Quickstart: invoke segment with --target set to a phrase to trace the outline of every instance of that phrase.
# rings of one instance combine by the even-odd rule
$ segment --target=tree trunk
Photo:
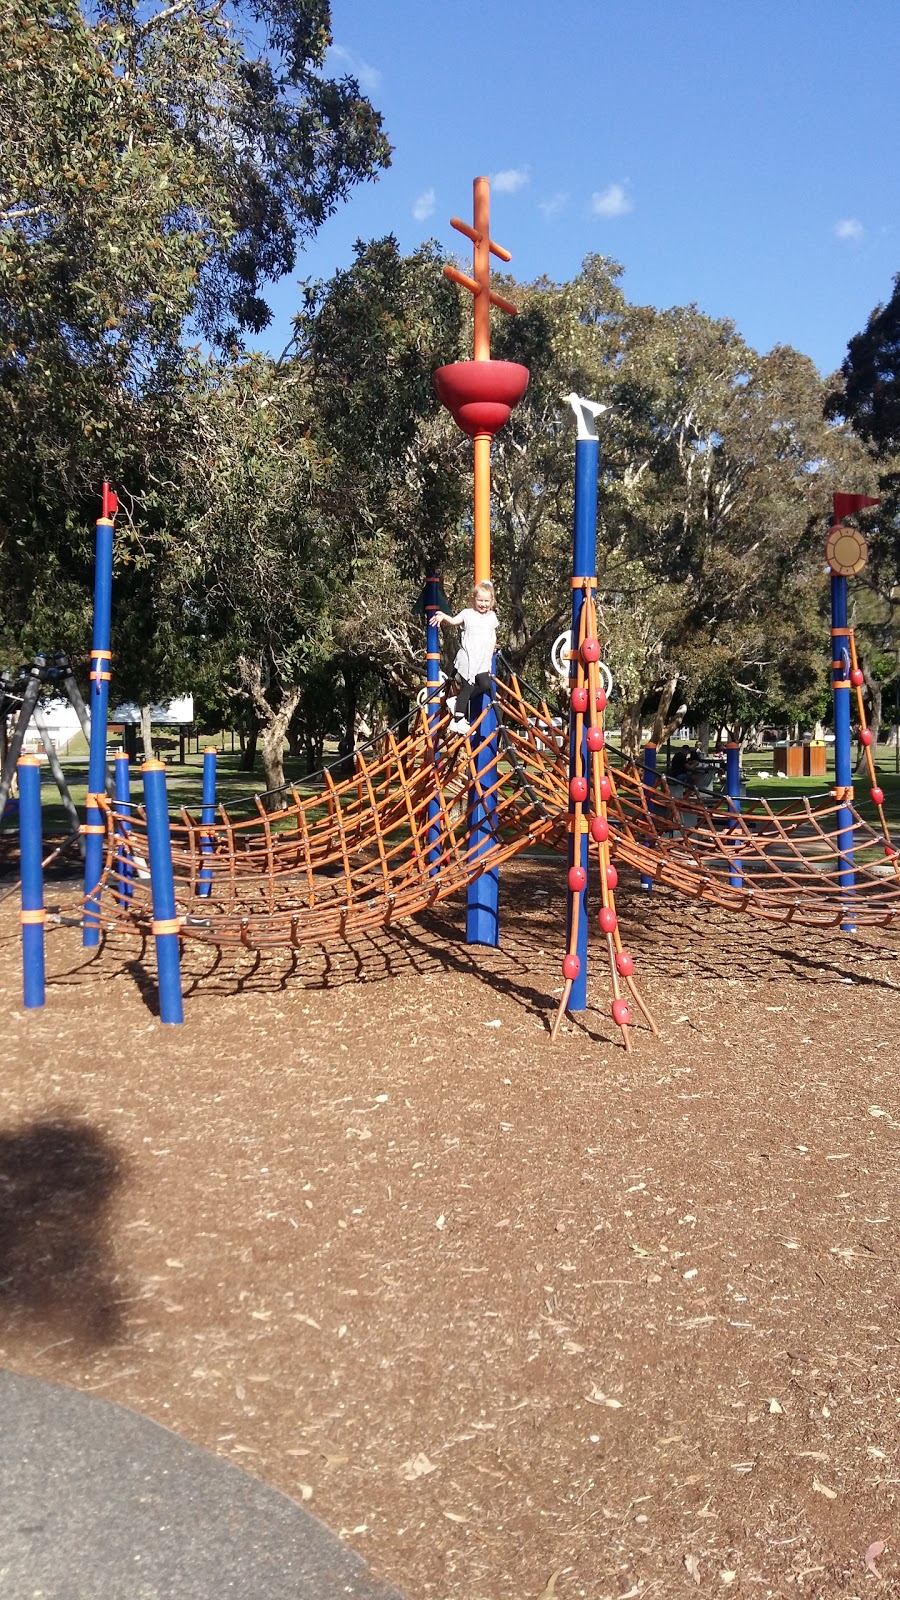
[[[644,698],[641,694],[637,699],[630,701],[622,700],[621,732],[622,753],[627,758],[636,762],[641,758],[642,749],[643,716]]]
[[[239,767],[240,772],[253,772],[256,759],[259,730],[259,721],[253,711],[248,709],[246,725],[239,729],[241,752]]]
[[[698,725],[697,736],[696,742],[700,752],[704,756],[708,755],[709,750],[710,732],[710,725],[708,719],[702,719]]]
[[[151,707],[149,704],[142,704],[140,708],[141,718],[141,734],[144,760],[149,761],[154,759],[152,736]]]
[[[677,674],[668,680],[662,690],[651,733],[651,742],[658,748],[665,744],[675,730],[681,726],[687,709],[686,704],[680,704],[673,713],[671,712],[672,702],[680,680]]]

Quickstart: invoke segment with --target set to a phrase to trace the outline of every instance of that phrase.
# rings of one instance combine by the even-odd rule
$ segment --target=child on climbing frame
[[[488,579],[475,585],[472,594],[472,605],[455,616],[437,610],[434,619],[439,626],[444,623],[461,627],[461,642],[454,664],[459,683],[449,731],[462,734],[468,733],[471,726],[466,715],[473,692],[492,693],[492,668],[498,622],[494,607],[495,599],[494,586]]]

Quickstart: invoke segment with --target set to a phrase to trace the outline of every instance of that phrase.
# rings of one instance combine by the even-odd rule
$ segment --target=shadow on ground
[[[36,1323],[50,1331],[94,1345],[111,1344],[122,1335],[121,1286],[117,1281],[111,1244],[110,1215],[112,1200],[124,1174],[120,1154],[100,1132],[75,1118],[48,1115],[14,1130],[0,1130],[0,1318],[10,1332]]]

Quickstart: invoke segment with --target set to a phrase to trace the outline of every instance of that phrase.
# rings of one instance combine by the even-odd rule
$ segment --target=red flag
[[[880,499],[857,494],[850,494],[837,492],[833,494],[834,522],[836,524],[841,522],[843,518],[865,507],[880,504]]]

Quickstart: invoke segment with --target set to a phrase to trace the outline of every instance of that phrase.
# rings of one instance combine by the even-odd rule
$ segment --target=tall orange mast
[[[474,437],[474,576],[476,584],[491,577],[490,529],[491,509],[490,451],[493,433],[508,419],[512,407],[521,397],[528,382],[527,370],[510,363],[492,362],[490,352],[490,306],[515,316],[518,308],[490,288],[490,255],[506,263],[511,260],[510,252],[490,239],[490,183],[486,177],[475,177],[473,185],[473,226],[454,216],[450,224],[473,243],[473,269],[471,277],[450,264],[444,267],[444,275],[474,295],[474,361],[440,369],[434,378],[439,396],[452,412],[459,426]],[[476,365],[485,367],[479,374],[470,370]],[[510,373],[519,375],[514,381],[510,393]]]

